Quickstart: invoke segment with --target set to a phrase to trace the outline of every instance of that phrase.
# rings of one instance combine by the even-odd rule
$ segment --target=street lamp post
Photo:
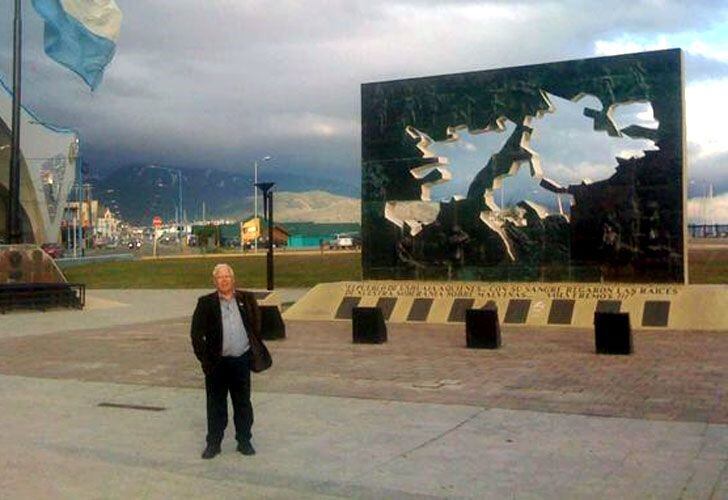
[[[254,247],[256,253],[258,248],[257,244],[259,236],[258,227],[258,218],[257,191],[256,187],[258,186],[258,163],[259,161],[263,162],[271,160],[271,156],[265,156],[260,159],[256,159],[254,162],[254,183],[253,187],[254,195],[254,218],[256,226],[256,232],[254,240]]]
[[[273,194],[272,189],[275,185],[275,183],[267,182],[269,183],[256,183],[256,186],[263,192],[264,206],[264,211],[268,227],[268,241],[267,264],[267,290],[272,291],[274,287],[274,271],[273,248]]]
[[[167,172],[172,176],[173,180],[175,176],[177,177],[178,187],[178,206],[176,210],[177,214],[181,213],[182,207],[182,174],[181,169],[176,168],[172,168],[155,165],[149,165],[144,168],[163,170]],[[177,216],[176,214],[175,219],[176,225],[180,222],[178,214]]]
[[[176,176],[178,184],[178,201],[177,206],[175,210],[175,225],[179,227],[182,220],[182,215],[183,211],[182,204],[182,173],[181,169],[177,168],[172,168],[154,165],[149,165],[145,168],[162,170],[168,172],[172,177]]]

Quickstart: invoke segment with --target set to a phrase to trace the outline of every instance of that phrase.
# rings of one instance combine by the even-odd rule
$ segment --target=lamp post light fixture
[[[258,163],[261,162],[269,161],[273,158],[267,155],[263,157],[254,161],[254,183],[253,187],[254,195],[254,218],[256,226],[256,232],[254,240],[254,248],[256,253],[258,248],[257,244],[259,236],[258,227],[258,217],[257,192],[256,188],[258,185]]]

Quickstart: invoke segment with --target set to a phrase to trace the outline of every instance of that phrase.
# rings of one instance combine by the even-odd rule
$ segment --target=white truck
[[[329,240],[328,244],[328,248],[332,250],[345,249],[355,249],[359,247],[359,243],[358,238],[352,235],[348,234],[335,234],[333,239]]]

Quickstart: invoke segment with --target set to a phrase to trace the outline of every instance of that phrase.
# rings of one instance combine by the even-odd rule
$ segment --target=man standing
[[[236,290],[233,268],[226,264],[217,264],[212,272],[217,291],[200,297],[193,315],[191,330],[191,336],[194,353],[201,363],[205,378],[207,406],[207,444],[202,454],[202,459],[210,459],[220,453],[223,436],[228,421],[227,404],[227,394],[230,393],[234,412],[234,421],[238,451],[244,455],[254,455],[255,451],[250,441],[253,421],[253,411],[250,399],[250,389],[251,337],[260,338],[261,320],[258,306],[254,294]]]

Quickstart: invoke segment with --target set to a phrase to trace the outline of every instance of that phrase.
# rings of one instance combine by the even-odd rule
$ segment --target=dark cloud
[[[726,7],[713,1],[531,1],[514,2],[313,0],[301,1],[224,0],[157,2],[146,0],[117,0],[125,15],[117,55],[97,92],[91,94],[76,77],[42,56],[42,22],[25,2],[24,102],[48,121],[77,129],[82,136],[86,160],[101,171],[133,162],[239,169],[251,164],[254,158],[269,154],[277,157],[277,169],[359,177],[359,87],[364,82],[554,61],[594,55],[594,41],[634,33],[645,36],[702,29],[726,20]],[[0,0],[0,73],[9,79],[12,18],[12,0]],[[725,65],[696,56],[687,57],[688,79],[726,75]]]
[[[688,174],[689,180],[692,181],[690,187],[689,196],[705,196],[705,187],[712,184],[715,193],[722,193],[728,191],[728,152],[704,157],[690,156],[691,159],[689,163]]]

